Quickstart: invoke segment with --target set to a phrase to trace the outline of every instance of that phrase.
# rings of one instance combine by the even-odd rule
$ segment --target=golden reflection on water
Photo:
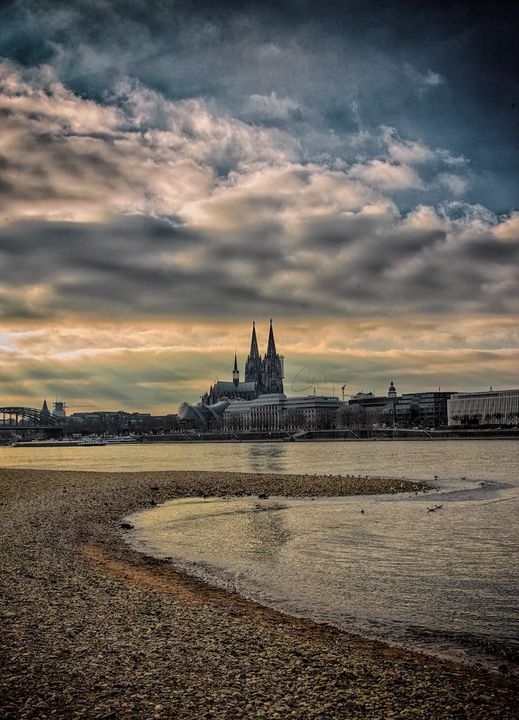
[[[179,501],[132,517],[136,539],[146,551],[174,558],[181,566],[207,580],[231,588],[258,601],[296,615],[304,615],[348,629],[402,641],[433,633],[436,638],[463,639],[465,643],[489,643],[514,649],[519,632],[519,538],[514,525],[519,512],[519,480],[507,487],[493,482],[445,482],[441,490],[421,495],[383,496],[305,500],[244,498]]]

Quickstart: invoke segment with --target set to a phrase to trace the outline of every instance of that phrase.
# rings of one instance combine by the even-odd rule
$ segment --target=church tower
[[[261,392],[266,394],[275,393],[283,393],[283,377],[284,373],[283,362],[283,357],[278,355],[276,349],[273,328],[271,318],[270,323],[267,351],[262,362]]]
[[[236,353],[235,352],[234,365],[232,375],[232,379],[235,386],[239,385],[239,372]]]
[[[46,399],[45,399],[43,403],[43,405],[41,409],[40,414],[42,417],[49,418],[51,414],[48,407]]]
[[[261,360],[258,347],[255,326],[255,321],[253,324],[250,351],[245,364],[245,382],[254,382],[259,384],[261,380]]]
[[[263,358],[260,356],[256,333],[255,322],[253,322],[250,349],[245,365],[245,380],[241,382],[236,353],[235,354],[232,375],[232,382],[217,380],[202,397],[202,404],[209,405],[215,404],[224,398],[230,400],[238,398],[246,400],[252,400],[263,394],[283,394],[283,385],[284,369],[283,364],[284,358],[277,353],[272,323],[271,319],[266,353]],[[65,403],[59,403],[64,407]]]

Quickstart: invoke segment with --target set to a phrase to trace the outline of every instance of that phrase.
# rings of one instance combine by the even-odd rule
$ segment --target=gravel
[[[358,638],[328,626],[288,617],[179,573],[166,562],[137,553],[125,541],[122,519],[131,512],[175,497],[252,494],[304,496],[358,494],[418,489],[420,484],[363,478],[265,475],[199,472],[101,473],[0,469],[0,562],[2,570],[0,618],[0,715],[4,719],[52,718],[98,720],[245,718],[316,720],[365,718],[385,720],[396,718],[510,720],[517,717],[517,678],[507,666],[492,671],[446,662]]]

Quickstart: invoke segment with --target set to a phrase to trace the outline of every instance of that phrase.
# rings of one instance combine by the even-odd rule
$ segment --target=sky
[[[278,352],[285,357],[285,394],[352,394],[361,390],[384,394],[392,378],[399,393],[432,390],[468,391],[519,387],[519,81],[515,70],[519,15],[502,4],[358,1],[192,2],[169,0],[19,0],[0,4],[0,405],[41,406],[44,399],[65,401],[70,412],[119,409],[161,414],[175,412],[182,401],[196,402],[214,380],[230,380],[235,351],[243,374],[253,319],[263,353],[272,317]]]

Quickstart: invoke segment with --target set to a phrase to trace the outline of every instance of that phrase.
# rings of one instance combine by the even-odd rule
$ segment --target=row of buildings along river
[[[271,431],[326,430],[359,427],[385,427],[438,428],[444,426],[517,426],[519,422],[519,389],[464,393],[437,391],[424,391],[399,395],[392,379],[385,396],[361,392],[346,401],[335,396],[315,395],[288,397],[284,392],[284,357],[278,354],[271,319],[265,355],[260,355],[255,325],[253,322],[249,355],[245,363],[244,379],[241,381],[237,358],[235,354],[232,376],[228,381],[216,381],[197,404],[183,403],[179,409],[178,418],[181,426],[196,429],[221,429],[227,431]]]
[[[263,356],[259,350],[255,324],[253,323],[249,352],[241,379],[236,354],[228,382],[219,380],[210,387],[197,404],[183,403],[176,413],[158,416],[147,413],[130,413],[123,410],[76,412],[67,417],[65,402],[56,402],[51,412],[45,401],[40,411],[29,408],[0,408],[0,439],[6,441],[14,434],[30,435],[38,431],[38,425],[46,427],[47,436],[80,433],[143,435],[178,435],[186,431],[201,431],[234,433],[288,433],[293,435],[309,431],[374,430],[409,429],[423,430],[443,428],[519,428],[519,389],[470,392],[425,391],[399,394],[392,379],[385,395],[361,392],[346,400],[342,386],[342,399],[332,395],[287,396],[284,391],[284,357],[277,352],[272,321],[270,321],[266,350]],[[36,428],[30,419],[38,416]]]

